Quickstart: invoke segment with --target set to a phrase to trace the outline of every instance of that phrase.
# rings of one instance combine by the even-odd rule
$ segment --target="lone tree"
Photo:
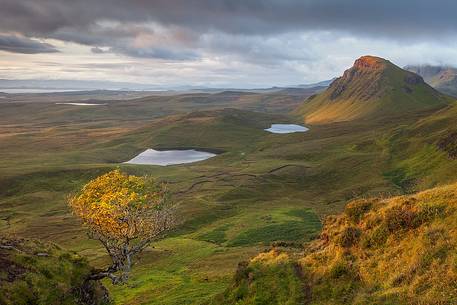
[[[69,205],[74,213],[79,217],[88,229],[90,238],[98,240],[102,243],[109,255],[112,262],[110,266],[103,270],[96,270],[88,276],[88,280],[98,280],[109,277],[114,284],[121,284],[127,280],[132,264],[132,258],[143,250],[153,241],[161,237],[163,233],[173,227],[175,223],[175,217],[174,209],[170,202],[165,184],[157,183],[151,176],[140,177],[124,174],[119,170],[115,170],[89,181],[79,193],[69,199]]]

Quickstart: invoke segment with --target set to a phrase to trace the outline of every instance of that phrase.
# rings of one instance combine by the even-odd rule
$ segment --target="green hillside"
[[[403,70],[385,59],[371,56],[365,56],[356,60],[353,67],[345,71],[342,77],[335,80],[326,91],[309,98],[298,108],[297,113],[303,116],[305,123],[312,124],[321,124],[359,119],[375,119],[385,116],[396,116],[428,109],[438,108],[447,104],[451,99],[438,92],[424,82],[422,78],[414,73]]]
[[[444,108],[430,115],[420,118],[413,124],[407,125],[407,124],[396,126],[383,140],[385,144],[386,153],[390,155],[388,163],[389,163],[385,170],[385,176],[398,186],[405,192],[413,192],[435,186],[441,184],[451,183],[455,181],[455,176],[457,160],[456,159],[457,127],[454,123],[457,117],[457,106],[454,102],[454,104]]]

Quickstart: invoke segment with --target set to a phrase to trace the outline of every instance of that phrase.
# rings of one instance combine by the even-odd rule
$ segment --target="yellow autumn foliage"
[[[151,177],[139,177],[122,173],[120,170],[114,170],[92,180],[84,186],[80,192],[69,199],[69,204],[74,214],[80,218],[84,225],[88,227],[90,231],[106,238],[121,239],[134,239],[145,235],[149,235],[159,230],[157,220],[155,214],[160,210],[166,199],[167,194],[165,186],[155,182]]]

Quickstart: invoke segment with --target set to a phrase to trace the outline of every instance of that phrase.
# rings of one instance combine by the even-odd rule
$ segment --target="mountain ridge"
[[[295,111],[303,117],[306,124],[322,124],[360,119],[371,119],[381,116],[395,115],[443,106],[450,102],[449,98],[426,84],[422,77],[414,73],[404,70],[385,59],[373,56],[362,56],[354,62],[353,66],[345,71],[343,75],[331,83],[327,90],[309,98]]]
[[[436,89],[442,92],[453,96],[457,96],[457,68],[450,66],[444,66],[422,65],[409,65],[404,67],[404,69],[418,74],[422,76],[426,82]]]

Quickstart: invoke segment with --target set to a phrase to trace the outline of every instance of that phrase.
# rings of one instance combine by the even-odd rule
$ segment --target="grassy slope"
[[[457,105],[454,104],[431,115],[418,120],[415,124],[409,125],[399,125],[388,134],[384,139],[380,141],[386,152],[390,155],[388,165],[385,172],[386,177],[401,188],[404,192],[411,192],[435,186],[439,184],[455,182],[455,168],[457,161],[452,154],[454,148],[455,142],[453,135],[457,132],[457,128],[454,123],[457,116]]]

